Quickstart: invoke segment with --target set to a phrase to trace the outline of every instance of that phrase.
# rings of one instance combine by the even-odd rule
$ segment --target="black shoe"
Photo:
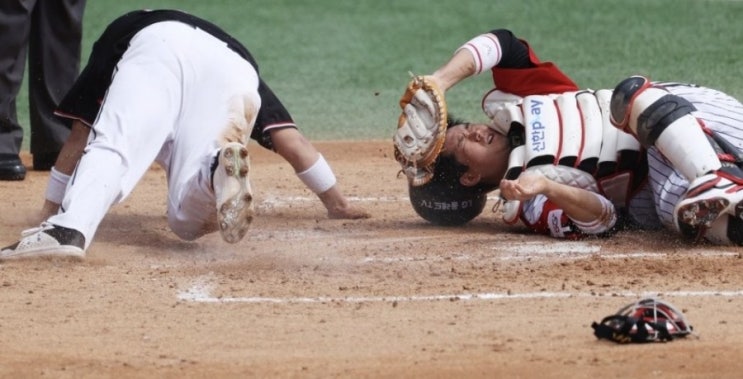
[[[26,173],[26,169],[18,155],[8,154],[0,154],[0,180],[6,181],[21,180],[25,178]]]
[[[59,154],[59,152],[54,152],[50,153],[33,153],[33,169],[36,171],[49,171],[54,165]]]
[[[54,225],[44,221],[39,227],[23,231],[21,239],[14,244],[0,249],[0,260],[19,259],[38,257],[69,257],[81,259],[85,257],[85,239],[81,232],[77,230]]]

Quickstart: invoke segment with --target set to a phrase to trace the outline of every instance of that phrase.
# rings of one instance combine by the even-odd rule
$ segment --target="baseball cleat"
[[[249,156],[247,148],[243,144],[232,142],[226,144],[221,150],[218,157],[218,164],[213,175],[213,186],[216,198],[217,215],[221,236],[227,243],[235,243],[240,241],[245,235],[253,219],[254,212],[253,197],[249,179]]]
[[[743,216],[743,186],[716,174],[708,174],[694,180],[690,185],[685,198],[677,204],[674,213],[675,223],[682,231],[686,230],[703,231],[711,227],[717,218],[726,213],[739,217]]]
[[[22,231],[22,237],[19,241],[12,245],[5,247],[0,250],[0,260],[20,259],[41,257],[54,258],[74,258],[81,259],[85,257],[85,239],[81,232],[76,230],[59,226],[44,222],[39,227]]]

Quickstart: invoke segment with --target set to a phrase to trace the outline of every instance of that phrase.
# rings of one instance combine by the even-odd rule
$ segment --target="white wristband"
[[[320,153],[318,160],[309,168],[302,172],[297,174],[301,181],[312,191],[317,194],[323,193],[333,187],[336,183],[336,178],[332,171],[332,170],[322,155]]]
[[[484,71],[489,70],[497,65],[500,61],[502,57],[502,50],[499,42],[496,36],[487,32],[472,39],[456,50],[466,49],[472,54],[476,70],[476,74],[479,74]]]
[[[50,176],[45,195],[45,199],[57,204],[61,204],[63,198],[66,191],[66,187],[71,177],[72,176],[64,174],[52,167]]]

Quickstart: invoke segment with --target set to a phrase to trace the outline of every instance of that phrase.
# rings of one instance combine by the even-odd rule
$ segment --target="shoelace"
[[[54,225],[48,222],[45,221],[40,224],[40,226],[28,229],[22,231],[21,234],[22,237],[26,237],[33,234],[44,231],[54,228]]]
[[[491,210],[492,213],[496,213],[504,204],[509,201],[504,198],[501,195],[500,189],[493,190],[493,194],[497,199]]]

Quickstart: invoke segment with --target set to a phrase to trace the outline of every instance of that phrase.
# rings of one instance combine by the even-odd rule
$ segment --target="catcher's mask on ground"
[[[617,311],[616,313],[644,320],[650,322],[661,323],[665,323],[669,333],[673,336],[684,336],[692,333],[692,328],[687,322],[681,311],[665,301],[651,298],[646,298],[633,303],[629,304]]]
[[[619,309],[616,314],[605,317],[600,323],[593,322],[591,326],[594,330],[594,335],[600,339],[607,339],[618,343],[668,341],[691,334],[693,329],[679,310],[667,302],[651,298],[647,298],[627,305]]]

